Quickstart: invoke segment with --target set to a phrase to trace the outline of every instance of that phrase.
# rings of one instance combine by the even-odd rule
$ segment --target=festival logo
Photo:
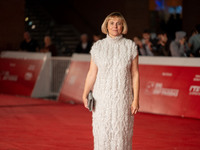
[[[156,95],[160,95],[167,96],[177,97],[179,93],[179,89],[165,88],[163,87],[163,83],[151,81],[149,81],[146,86],[145,92],[148,94]]]
[[[191,85],[189,89],[189,95],[195,95],[200,96],[200,86],[195,85]]]

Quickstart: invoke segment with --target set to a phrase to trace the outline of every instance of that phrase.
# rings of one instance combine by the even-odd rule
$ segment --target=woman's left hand
[[[132,102],[131,109],[131,111],[132,115],[136,114],[138,112],[139,108],[139,102],[135,100]]]

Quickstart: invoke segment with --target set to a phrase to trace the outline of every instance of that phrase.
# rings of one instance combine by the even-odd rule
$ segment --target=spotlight
[[[27,24],[30,26],[34,23],[31,21]]]
[[[25,19],[26,23],[29,19],[27,16]]]
[[[36,25],[32,25],[31,28],[31,29],[35,29],[36,27]]]

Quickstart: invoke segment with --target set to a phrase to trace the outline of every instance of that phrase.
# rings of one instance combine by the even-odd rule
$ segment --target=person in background
[[[36,40],[32,39],[29,32],[24,32],[24,39],[21,43],[20,46],[20,50],[24,51],[33,52],[39,52],[39,45]]]
[[[158,38],[157,47],[157,55],[160,56],[170,56],[169,45],[170,45],[170,41],[168,39],[166,32],[159,32],[157,38]]]
[[[44,39],[44,48],[43,48],[39,51],[44,52],[50,52],[52,56],[57,56],[57,52],[56,48],[54,44],[52,44],[51,37],[49,36],[45,36]]]
[[[142,38],[142,43],[146,52],[146,55],[149,56],[154,56],[153,51],[153,44],[150,37],[152,37],[150,35],[150,31],[146,30],[145,29],[142,35],[143,39]]]
[[[189,38],[188,45],[190,49],[190,54],[188,55],[198,57],[200,56],[200,24],[199,24],[195,26],[195,31],[193,35]]]
[[[137,46],[138,51],[139,55],[146,56],[147,55],[141,40],[138,36],[135,36],[133,39],[133,40]]]
[[[93,43],[94,43],[99,40],[102,39],[102,35],[101,34],[97,34],[97,33],[93,35]]]
[[[89,41],[88,36],[87,34],[82,34],[80,38],[80,41],[76,48],[75,52],[78,53],[89,53],[90,49],[92,45],[93,44]]]
[[[183,57],[187,56],[186,54],[189,49],[186,42],[185,35],[186,37],[186,32],[182,31],[177,31],[175,34],[176,37],[175,40],[170,43],[170,51],[172,56],[175,57]]]

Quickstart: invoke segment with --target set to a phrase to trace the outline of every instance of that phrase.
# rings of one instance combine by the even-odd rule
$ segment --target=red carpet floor
[[[49,101],[32,99],[30,98],[17,97],[5,95],[0,95],[0,150],[93,150],[93,140],[91,122],[91,113],[86,110],[82,105],[76,105],[66,104]],[[133,150],[200,150],[200,120],[165,116],[140,113],[135,116],[135,121],[133,143]]]

